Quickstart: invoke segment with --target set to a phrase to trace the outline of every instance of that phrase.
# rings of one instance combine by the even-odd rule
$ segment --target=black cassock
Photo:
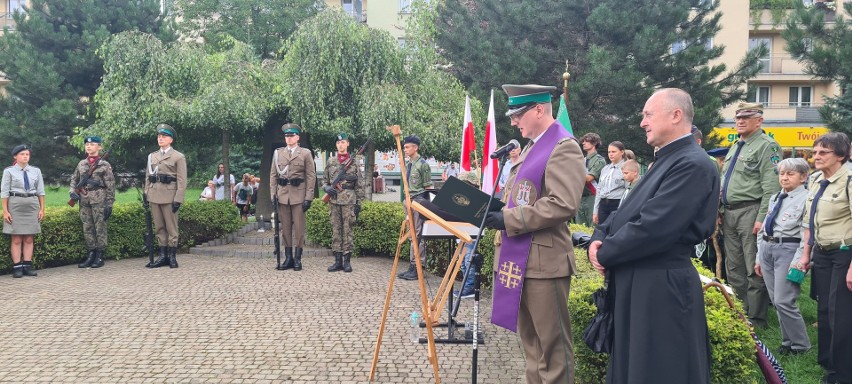
[[[603,244],[597,253],[598,261],[611,273],[610,290],[615,294],[614,309],[615,330],[613,350],[610,359],[607,376],[607,383],[709,383],[711,357],[702,289],[698,274],[690,261],[694,246],[710,236],[714,229],[719,201],[720,179],[717,169],[690,135],[674,141],[659,150],[652,168],[629,194],[617,211],[595,230],[592,240],[601,240]]]

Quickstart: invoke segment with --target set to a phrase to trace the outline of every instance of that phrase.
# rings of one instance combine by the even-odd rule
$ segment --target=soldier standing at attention
[[[336,145],[337,153],[329,159],[324,174],[324,192],[330,195],[330,220],[332,228],[332,249],[335,259],[334,264],[328,268],[329,272],[341,271],[351,272],[351,258],[354,247],[354,226],[361,209],[360,202],[366,198],[363,187],[363,178],[357,163],[353,162],[344,172],[341,165],[352,156],[347,152],[350,142],[347,133],[339,133],[337,137]],[[346,173],[339,187],[331,184],[341,171]]]
[[[285,137],[286,147],[275,149],[273,156],[270,177],[271,196],[277,197],[278,201],[277,214],[281,224],[281,234],[285,248],[285,262],[278,268],[282,270],[292,269],[299,272],[302,268],[301,259],[305,237],[305,213],[310,207],[314,196],[316,181],[316,168],[311,151],[298,145],[300,137],[300,127],[295,124],[285,124],[282,128]]]
[[[13,278],[20,278],[24,276],[37,276],[37,272],[33,270],[32,263],[34,243],[34,235],[41,232],[41,222],[45,215],[44,188],[44,183],[40,169],[30,165],[31,149],[26,145],[18,145],[12,149],[11,154],[14,159],[13,165],[5,168],[0,185],[0,199],[2,199],[3,219],[3,233],[10,235],[11,256],[13,263]]]
[[[771,196],[781,190],[775,166],[781,159],[780,147],[777,142],[761,130],[763,106],[759,103],[740,103],[735,115],[736,129],[740,137],[725,157],[721,181],[721,212],[722,230],[725,235],[724,252],[725,250],[727,279],[742,302],[746,314],[755,327],[763,328],[767,327],[767,313],[769,298],[767,289],[762,278],[756,274],[754,269],[757,251],[756,235],[761,228],[766,215]]]
[[[417,135],[412,135],[403,139],[403,149],[404,153],[407,158],[405,171],[408,182],[409,191],[412,201],[429,201],[425,193],[427,188],[432,187],[431,174],[431,168],[427,162],[418,153],[419,148],[421,141]],[[425,242],[421,237],[423,230],[423,224],[425,220],[415,211],[413,211],[413,217],[415,224],[415,230],[418,242],[421,265],[425,265]],[[415,252],[413,247],[410,247],[410,265],[407,271],[398,274],[398,277],[405,280],[416,280],[418,276],[416,268]],[[400,192],[404,193],[403,187]]]
[[[175,129],[166,124],[159,124],[157,128],[157,141],[160,149],[148,155],[146,171],[145,193],[143,203],[150,206],[152,217],[156,230],[160,253],[159,258],[145,267],[156,268],[168,265],[172,268],[178,268],[176,257],[178,242],[178,211],[183,201],[186,188],[187,170],[186,160],[183,154],[170,147],[176,137]]]
[[[115,197],[115,181],[111,164],[99,158],[102,147],[101,137],[91,136],[84,139],[87,158],[80,161],[75,169],[70,181],[70,198],[79,201],[80,215],[83,226],[84,237],[88,250],[87,258],[77,267],[82,268],[101,268],[104,264],[104,257],[107,246],[107,221],[111,215]],[[87,181],[82,187],[83,195],[78,194],[75,189],[79,182],[88,175],[92,167],[96,167]]]

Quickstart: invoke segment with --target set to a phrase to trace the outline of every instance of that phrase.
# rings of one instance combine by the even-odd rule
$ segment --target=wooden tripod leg
[[[440,384],[437,356],[435,346],[434,334],[429,307],[429,302],[425,284],[425,279],[422,264],[420,260],[420,255],[418,243],[419,241],[416,234],[413,213],[409,204],[408,206],[409,218],[408,222],[410,234],[414,254],[420,292],[422,309],[426,326],[427,336],[428,359],[433,366],[436,384]]]
[[[370,372],[369,381],[373,381],[375,377],[383,334],[385,327],[391,298],[393,290],[393,285],[398,267],[400,254],[403,242],[403,238],[407,239],[409,236],[407,229],[408,229],[408,225],[407,221],[402,223],[400,230],[399,239],[391,272],[383,310],[381,320],[380,326],[375,346],[373,358]]]
[[[463,252],[467,244],[463,242],[460,242],[457,247],[455,252],[447,268],[447,271],[438,290],[434,299],[431,304],[430,311],[431,319],[433,323],[438,323],[442,309],[445,305],[448,298],[455,279],[463,263],[464,252]]]

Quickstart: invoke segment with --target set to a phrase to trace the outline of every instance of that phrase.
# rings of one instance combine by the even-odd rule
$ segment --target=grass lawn
[[[769,326],[765,329],[755,331],[758,337],[773,353],[785,371],[789,383],[817,383],[824,374],[822,369],[817,362],[817,329],[814,325],[817,321],[817,303],[809,297],[810,287],[810,273],[802,285],[802,291],[798,301],[799,306],[805,322],[812,345],[812,349],[808,352],[800,355],[792,355],[784,356],[778,355],[775,351],[781,344],[781,335],[779,322],[774,307],[770,307],[768,318]]]
[[[69,195],[67,191],[67,186],[63,186],[58,188],[54,187],[50,187],[46,188],[45,203],[47,207],[55,207],[66,206],[69,199]],[[141,188],[138,192],[136,189],[130,189],[124,192],[116,192],[116,203],[141,203]],[[201,188],[191,188],[186,190],[185,197],[185,201],[193,200],[197,200],[203,189]]]

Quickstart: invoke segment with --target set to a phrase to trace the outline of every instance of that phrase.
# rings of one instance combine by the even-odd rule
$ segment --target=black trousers
[[[611,213],[618,209],[621,200],[611,199],[601,199],[598,205],[598,210],[597,214],[598,216],[598,225],[603,224]]]
[[[852,325],[852,294],[846,284],[846,276],[852,260],[852,250],[836,250],[827,252],[817,247],[813,247],[813,263],[812,288],[816,293],[818,304],[818,363],[826,370],[829,380],[843,383],[852,383]]]

